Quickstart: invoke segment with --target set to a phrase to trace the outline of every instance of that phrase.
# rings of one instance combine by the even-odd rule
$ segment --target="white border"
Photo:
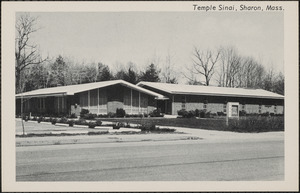
[[[298,93],[298,63],[298,2],[222,2],[222,4],[238,4],[264,5],[268,4],[277,5],[282,5],[284,8],[284,37],[285,85],[285,167],[285,180],[276,182],[268,181],[246,182],[138,182],[33,182],[15,182],[15,129],[14,112],[15,108],[14,89],[14,79],[15,75],[14,62],[14,34],[15,12],[19,11],[46,12],[63,12],[67,11],[80,12],[87,12],[109,11],[113,12],[124,11],[193,11],[192,5],[196,3],[201,5],[220,4],[220,2],[202,2],[197,2],[2,2],[2,27],[2,45],[1,49],[2,57],[2,127],[2,142],[1,146],[2,150],[2,190],[5,191],[143,191],[207,191],[211,190],[216,191],[252,191],[256,190],[265,191],[298,191],[299,152],[298,149],[299,145],[298,102],[299,98]]]

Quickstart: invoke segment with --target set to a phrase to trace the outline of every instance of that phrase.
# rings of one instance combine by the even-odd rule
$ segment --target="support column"
[[[168,110],[168,108],[167,103],[168,105],[167,100],[165,100],[165,112],[163,113],[167,114]]]
[[[132,113],[132,88],[131,91],[131,104],[130,102],[131,106],[130,105],[131,108],[131,115]]]
[[[139,111],[138,111],[140,114],[140,91],[139,94]]]
[[[90,89],[88,92],[88,108],[90,111]]]
[[[174,94],[172,97],[172,105],[171,114],[174,115],[175,115],[174,108]]]
[[[60,97],[58,95],[57,100],[57,113],[59,113],[59,101]]]
[[[99,89],[98,87],[97,98],[97,102],[98,100],[97,105],[97,112],[99,115]]]
[[[64,112],[65,108],[64,107],[64,94],[61,99],[62,99],[61,112]]]

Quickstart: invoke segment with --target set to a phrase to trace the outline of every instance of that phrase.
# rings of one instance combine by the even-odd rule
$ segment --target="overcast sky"
[[[56,57],[60,55],[71,58],[79,62],[101,62],[113,68],[119,63],[126,64],[131,61],[140,67],[144,67],[152,60],[159,58],[162,65],[169,52],[176,66],[176,70],[181,70],[184,65],[192,63],[191,58],[194,45],[201,49],[213,49],[220,46],[235,46],[241,55],[254,57],[261,62],[268,68],[272,63],[276,71],[282,71],[284,66],[283,57],[283,13],[259,12],[240,13],[228,12],[217,13],[215,12],[208,13],[190,12],[99,12],[73,13],[69,12],[61,13],[31,13],[32,16],[38,16],[38,26],[42,27],[39,31],[34,34],[34,41],[40,45],[40,49],[44,56]]]

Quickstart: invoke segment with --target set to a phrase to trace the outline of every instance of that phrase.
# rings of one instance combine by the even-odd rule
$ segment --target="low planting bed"
[[[241,116],[239,120],[235,119],[229,119],[229,124],[227,127],[225,117],[221,118],[217,118],[199,119],[194,117],[188,118],[163,118],[159,117],[135,118],[96,118],[93,120],[87,120],[82,118],[78,119],[62,117],[63,118],[55,118],[35,117],[31,119],[39,123],[44,122],[48,122],[54,124],[54,125],[58,123],[68,125],[72,127],[79,125],[93,129],[101,127],[112,127],[113,129],[128,128],[136,128],[141,129],[141,132],[145,132],[160,133],[166,132],[171,133],[175,131],[166,127],[181,127],[202,129],[211,130],[229,131],[240,132],[257,132],[280,131],[284,131],[284,116],[266,116],[252,115],[250,116]],[[162,125],[167,128],[159,128],[155,125]],[[109,123],[102,124],[105,122],[111,122]]]
[[[129,123],[137,124],[146,125],[144,124],[153,125],[163,125],[167,127],[169,126],[176,127],[181,127],[201,129],[212,130],[228,131],[241,132],[257,132],[280,131],[284,131],[284,116],[275,116],[271,117],[261,116],[246,116],[239,119],[240,120],[230,119],[228,124],[230,125],[226,126],[226,118],[220,119],[221,118],[213,119],[214,118],[207,119],[185,118],[179,118],[175,119],[171,118],[170,119],[166,118],[159,118],[131,119]],[[120,118],[112,118],[108,119],[101,119],[104,120],[115,122],[121,122],[127,120]]]

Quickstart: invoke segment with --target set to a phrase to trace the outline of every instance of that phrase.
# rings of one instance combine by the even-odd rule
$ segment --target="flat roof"
[[[136,84],[139,86],[147,86],[167,93],[174,94],[180,94],[199,95],[220,96],[241,97],[259,98],[276,99],[284,99],[284,96],[279,94],[268,91],[261,89],[257,89],[235,88],[224,87],[208,86],[195,85],[173,84],[165,83],[151,82],[147,82],[143,81]]]
[[[20,97],[28,98],[37,97],[56,96],[60,96],[73,95],[76,93],[78,93],[86,91],[109,86],[120,84],[124,86],[141,92],[147,94],[154,96],[158,99],[165,99],[165,96],[162,95],[157,93],[143,88],[133,84],[127,82],[122,80],[114,80],[110,81],[103,81],[99,82],[82,84],[74,85],[63,86],[47,88],[40,89],[22,93],[16,94],[16,98],[22,98]]]

